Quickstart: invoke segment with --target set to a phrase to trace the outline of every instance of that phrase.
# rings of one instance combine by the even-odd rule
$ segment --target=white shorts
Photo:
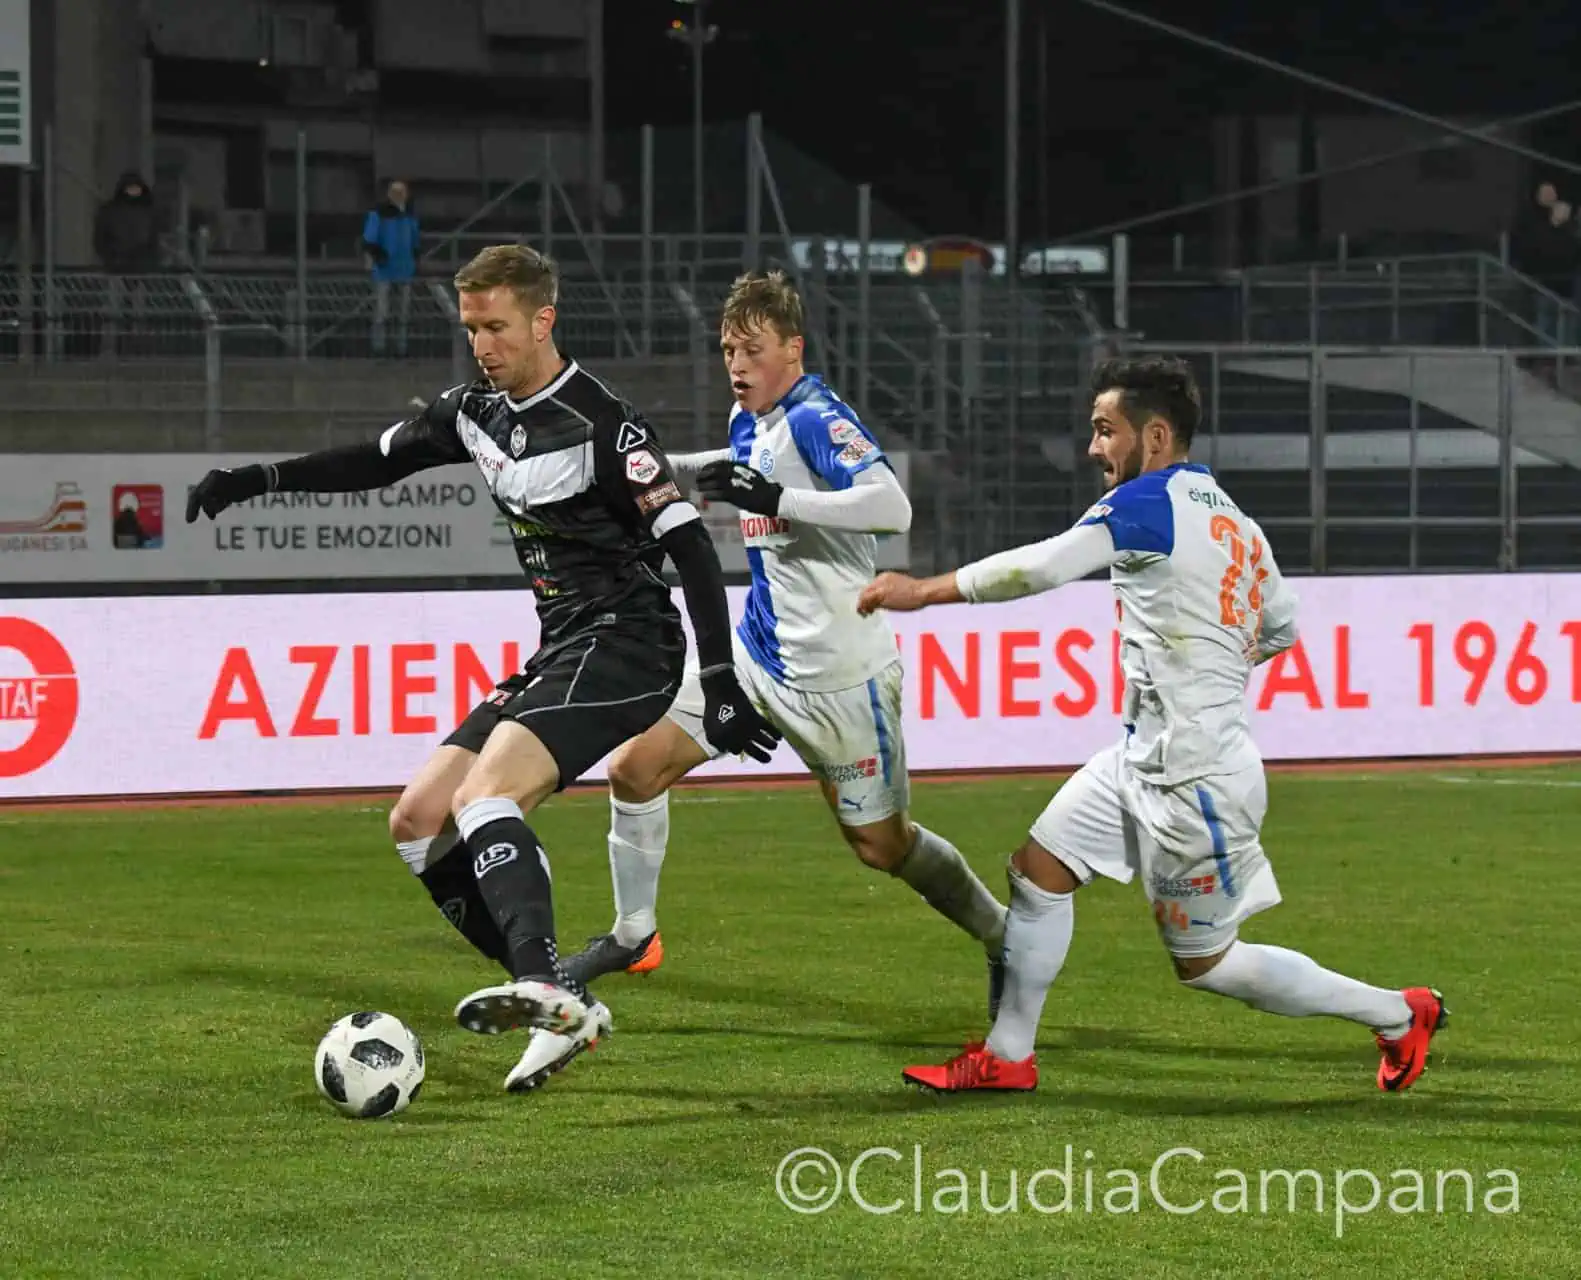
[[[1059,790],[1029,831],[1034,840],[1065,864],[1085,884],[1096,874],[1124,883],[1140,872],[1162,938],[1172,956],[1191,957],[1217,954],[1233,942],[1243,919],[1281,902],[1278,886],[1259,839],[1267,804],[1266,781],[1261,765],[1239,773],[1165,789],[1137,779],[1124,763],[1122,743],[1099,752]]]
[[[898,660],[863,684],[834,692],[801,692],[780,684],[751,657],[737,637],[734,645],[736,678],[763,717],[782,734],[812,772],[835,791],[837,819],[844,826],[864,826],[908,811],[909,785],[901,726],[903,670]],[[668,715],[713,759],[721,754],[706,738],[703,727],[704,699],[696,666],[689,666]]]

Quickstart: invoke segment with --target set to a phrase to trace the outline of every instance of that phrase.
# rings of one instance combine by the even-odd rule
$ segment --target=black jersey
[[[546,388],[519,402],[481,382],[450,388],[415,417],[388,429],[379,441],[381,452],[404,471],[470,460],[476,463],[498,508],[510,523],[516,555],[534,590],[545,645],[613,615],[623,618],[661,617],[678,625],[680,618],[660,573],[664,554],[655,539],[698,516],[677,485],[653,429],[629,403],[569,358],[562,372]]]

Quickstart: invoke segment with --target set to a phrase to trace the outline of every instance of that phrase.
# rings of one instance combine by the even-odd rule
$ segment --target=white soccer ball
[[[416,1098],[425,1077],[424,1056],[418,1037],[399,1019],[383,1012],[359,1012],[339,1019],[320,1042],[315,1055],[315,1081],[320,1092],[338,1111],[355,1118],[378,1118],[400,1113]]]

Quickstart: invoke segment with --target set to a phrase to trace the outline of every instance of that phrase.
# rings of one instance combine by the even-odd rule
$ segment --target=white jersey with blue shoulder
[[[1161,787],[1261,766],[1261,757],[1250,735],[1245,694],[1252,667],[1294,641],[1296,598],[1279,571],[1267,539],[1257,522],[1238,508],[1205,465],[1181,463],[1128,480],[1105,495],[1077,524],[1107,526],[1115,547],[1110,579],[1116,594],[1124,682],[1123,717],[1127,731],[1125,760],[1138,777]]]
[[[832,692],[860,685],[898,660],[895,636],[880,612],[863,618],[856,610],[857,595],[875,577],[877,546],[875,535],[819,527],[779,517],[741,512],[740,524],[751,573],[751,588],[737,634],[750,654],[778,683],[807,692]],[[731,456],[788,489],[844,490],[870,467],[890,465],[880,445],[852,410],[816,375],[804,374],[773,408],[758,416],[737,405],[729,422]]]

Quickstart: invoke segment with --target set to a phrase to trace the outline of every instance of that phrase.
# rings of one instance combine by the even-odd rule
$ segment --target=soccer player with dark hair
[[[1239,939],[1241,923],[1282,899],[1260,835],[1268,801],[1263,762],[1251,735],[1245,705],[1250,671],[1295,643],[1297,602],[1260,527],[1188,452],[1201,418],[1201,396],[1188,365],[1174,358],[1106,361],[1094,371],[1089,455],[1102,466],[1109,490],[1071,529],[1040,543],[1009,550],[926,580],[884,573],[861,594],[860,609],[910,611],[938,604],[1004,601],[1039,594],[1107,568],[1115,591],[1124,686],[1122,737],[1098,753],[1059,789],[1010,861],[1011,903],[1005,933],[1006,991],[990,1032],[949,1062],[905,1068],[905,1080],[938,1091],[1034,1089],[1039,1081],[1034,1042],[1047,992],[1062,969],[1072,938],[1075,892],[1096,877],[1142,881],[1161,940],[1181,984],[1281,1016],[1334,1016],[1372,1029],[1381,1054],[1376,1085],[1387,1092],[1409,1089],[1426,1066],[1431,1040],[1447,1019],[1442,995],[1431,987],[1382,988],[1323,967],[1302,952]]]

